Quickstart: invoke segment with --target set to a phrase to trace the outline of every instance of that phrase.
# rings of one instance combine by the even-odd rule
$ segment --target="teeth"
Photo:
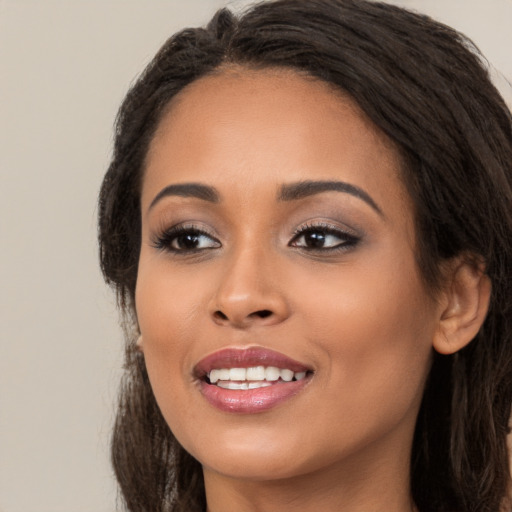
[[[278,380],[280,376],[280,372],[279,368],[275,367],[267,367],[265,370],[265,379],[268,381],[276,381]]]
[[[273,385],[268,382],[264,381],[259,381],[261,382],[249,382],[248,385],[248,389],[255,389],[263,387],[267,387]]]
[[[265,367],[263,366],[256,366],[258,367],[253,367],[247,368],[246,376],[247,380],[252,381],[260,381],[265,380]]]
[[[220,378],[220,374],[222,370],[216,369],[215,369],[211,371],[209,375],[209,379],[211,383],[216,383]]]
[[[220,387],[227,389],[254,389],[271,385],[270,382],[281,380],[287,382],[294,380],[298,381],[305,378],[307,372],[294,372],[289,369],[281,369],[274,367],[255,366],[255,367],[244,368],[214,369],[208,374],[209,380],[212,384],[216,384]]]
[[[292,380],[294,376],[294,372],[288,369],[283,369],[281,370],[280,371],[280,375],[282,379],[283,380],[287,382],[293,381]]]
[[[248,383],[246,382],[241,383],[239,382],[226,381],[222,381],[217,384],[217,385],[222,388],[226,389],[239,390],[247,390],[248,388]]]
[[[230,370],[228,369],[220,369],[219,372],[219,380],[230,380]]]
[[[244,368],[233,368],[229,369],[229,380],[234,381],[245,381],[246,379],[246,369]]]
[[[263,381],[259,382],[247,382],[239,383],[241,382],[224,381],[218,382],[218,386],[225,389],[238,390],[242,390],[255,389],[263,387],[267,387],[273,385],[268,382]]]

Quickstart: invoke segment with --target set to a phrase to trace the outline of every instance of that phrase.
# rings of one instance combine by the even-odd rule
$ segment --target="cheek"
[[[191,360],[190,350],[194,343],[195,336],[191,327],[197,325],[201,304],[196,292],[197,287],[190,286],[190,277],[176,272],[169,272],[168,263],[162,258],[145,258],[142,252],[139,269],[136,292],[136,307],[138,323],[143,336],[143,352],[151,384],[160,407],[167,408],[160,401],[160,397],[165,397],[166,402],[177,400],[183,395],[178,391],[191,381]]]
[[[419,405],[430,366],[432,348],[431,344],[435,325],[432,307],[415,268],[407,261],[396,261],[384,272],[381,265],[354,266],[346,271],[340,270],[338,279],[332,275],[328,278],[307,279],[308,292],[302,295],[303,320],[300,330],[321,349],[329,366],[325,376],[325,388],[331,402],[340,404],[340,411],[344,409],[343,416],[349,411],[365,422],[370,415],[374,418],[394,418]],[[303,283],[297,283],[299,288],[307,285]]]
[[[190,325],[194,325],[199,319],[205,306],[205,288],[208,282],[197,272],[191,272],[187,269],[181,270],[168,261],[163,254],[152,258],[144,255],[143,249],[139,266],[136,291],[136,308],[139,325],[144,335],[145,343],[152,344],[160,341],[174,350],[179,348],[178,340],[186,338]],[[194,279],[202,281],[201,287]]]

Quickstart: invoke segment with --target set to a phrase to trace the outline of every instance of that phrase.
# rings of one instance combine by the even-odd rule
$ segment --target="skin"
[[[142,240],[136,292],[136,309],[143,340],[142,347],[154,393],[164,416],[177,439],[203,466],[209,512],[237,510],[248,511],[327,510],[353,512],[411,512],[413,506],[409,491],[409,462],[413,431],[435,343],[451,303],[441,297],[434,300],[423,284],[415,259],[415,237],[411,202],[400,178],[400,156],[389,140],[363,115],[353,101],[319,81],[289,71],[228,69],[190,84],[172,102],[151,143],[142,184]],[[283,353],[315,370],[303,391],[270,410],[254,414],[235,414],[217,410],[202,397],[193,369],[202,358],[222,348],[264,347]],[[352,194],[330,190],[289,202],[277,199],[282,185],[306,180],[341,180],[365,191],[380,211]],[[199,251],[188,251],[167,236],[166,247],[154,247],[163,231],[180,224],[204,230]],[[216,203],[193,197],[164,196],[150,206],[165,186],[192,182],[215,187],[221,199]],[[314,225],[317,236],[326,231],[319,224],[350,232],[351,238],[331,236],[327,245],[344,244],[340,250],[312,249],[296,229]],[[478,275],[462,270],[468,283],[478,282]]]

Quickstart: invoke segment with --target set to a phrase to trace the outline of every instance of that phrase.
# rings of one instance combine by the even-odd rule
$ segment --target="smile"
[[[313,374],[312,369],[277,352],[257,347],[243,349],[226,349],[213,354],[200,361],[195,369],[195,374],[200,382],[201,393],[211,405],[224,412],[253,413],[265,411],[274,407],[297,394],[310,381]]]
[[[210,384],[215,384],[222,388],[234,390],[245,390],[271,386],[280,380],[284,382],[299,381],[306,377],[306,371],[296,372],[288,368],[283,369],[273,366],[254,366],[246,368],[230,368],[214,369],[210,371],[207,377]]]

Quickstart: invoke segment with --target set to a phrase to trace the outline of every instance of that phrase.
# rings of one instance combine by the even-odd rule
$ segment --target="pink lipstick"
[[[259,347],[251,347],[244,349],[224,349],[206,357],[199,362],[194,369],[195,376],[199,380],[201,393],[211,405],[223,411],[248,414],[262,412],[274,407],[294,396],[308,384],[313,373],[311,368],[280,353]]]

